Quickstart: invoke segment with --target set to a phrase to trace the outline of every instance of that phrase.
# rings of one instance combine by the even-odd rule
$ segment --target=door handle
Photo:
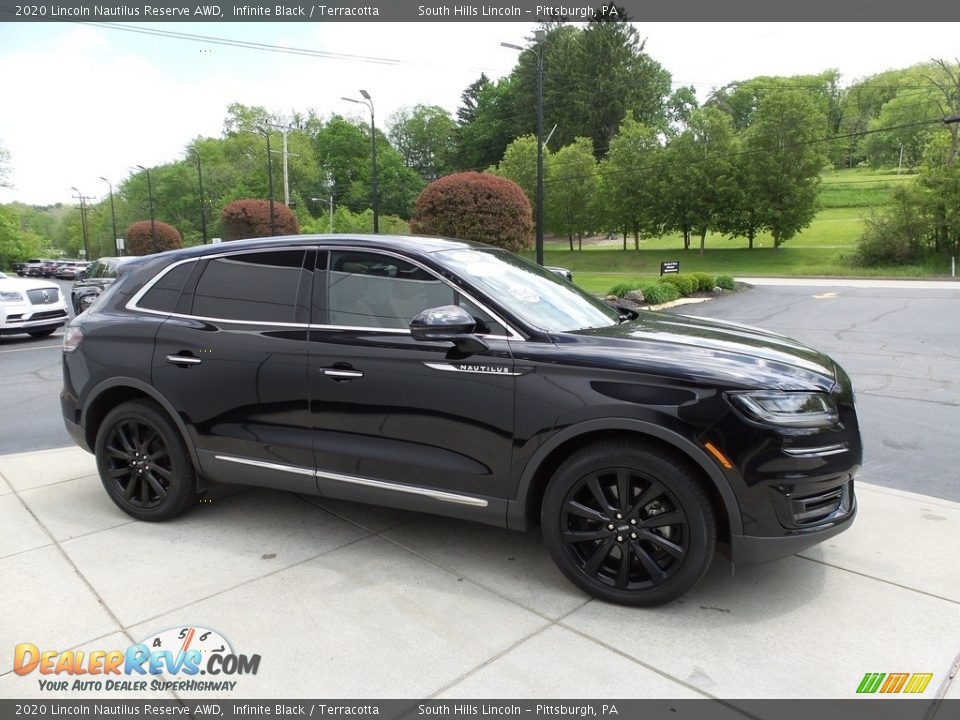
[[[198,365],[202,362],[201,358],[183,355],[169,355],[165,357],[167,362],[175,365],[186,366]]]
[[[324,375],[338,379],[353,379],[362,378],[364,374],[362,371],[340,368],[320,368]]]

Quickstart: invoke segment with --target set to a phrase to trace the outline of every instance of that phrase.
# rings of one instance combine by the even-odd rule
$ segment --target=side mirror
[[[476,322],[470,314],[458,306],[449,305],[423,310],[410,323],[411,336],[417,341],[441,341],[452,342],[460,352],[472,353],[484,352],[489,346],[473,334],[476,328]]]

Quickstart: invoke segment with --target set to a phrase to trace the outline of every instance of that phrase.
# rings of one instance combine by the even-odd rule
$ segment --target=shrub
[[[610,295],[615,295],[620,298],[622,298],[629,292],[636,289],[640,289],[644,283],[641,281],[625,281],[617,284],[610,288],[607,294]]]
[[[640,287],[647,301],[652,305],[657,305],[676,300],[680,297],[680,293],[676,285],[667,282],[653,281],[645,284]]]
[[[698,283],[697,279],[688,274],[671,274],[660,277],[660,281],[674,285],[682,295],[687,296],[692,294],[698,290]]]
[[[429,184],[420,194],[416,201],[411,227],[413,233],[428,235],[445,236],[488,243],[516,252],[529,247],[532,239],[533,219],[530,203],[520,186],[508,179],[484,173],[465,172],[445,176]]]
[[[711,291],[715,285],[715,277],[709,273],[701,272],[696,272],[691,275],[698,280],[698,290],[703,291]]]
[[[229,240],[265,237],[271,236],[270,204],[268,200],[245,199],[233,202],[225,206],[220,213],[224,230],[224,239]],[[284,203],[274,201],[274,217],[275,235],[295,235],[300,233],[299,224],[293,212]]]
[[[128,254],[142,256],[179,248],[182,247],[182,239],[180,233],[172,226],[164,222],[154,221],[153,228],[149,220],[134,222],[125,230],[125,247]]]
[[[726,275],[718,275],[715,280],[717,286],[726,290],[736,290],[736,282],[732,276]]]

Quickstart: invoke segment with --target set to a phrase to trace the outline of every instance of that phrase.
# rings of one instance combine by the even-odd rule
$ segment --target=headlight
[[[747,392],[730,393],[730,397],[738,407],[759,420],[776,425],[792,427],[821,427],[835,425],[839,419],[838,411],[832,397],[824,393],[812,392],[753,391]]]
[[[0,301],[9,302],[23,302],[24,299],[20,292],[10,291],[5,292],[0,292]]]

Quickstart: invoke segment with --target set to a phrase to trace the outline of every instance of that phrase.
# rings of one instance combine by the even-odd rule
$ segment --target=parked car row
[[[75,279],[82,276],[91,263],[77,260],[62,260],[40,259],[28,259],[25,263],[13,263],[13,268],[17,275],[23,277],[41,277],[45,278],[54,277],[66,279]]]

